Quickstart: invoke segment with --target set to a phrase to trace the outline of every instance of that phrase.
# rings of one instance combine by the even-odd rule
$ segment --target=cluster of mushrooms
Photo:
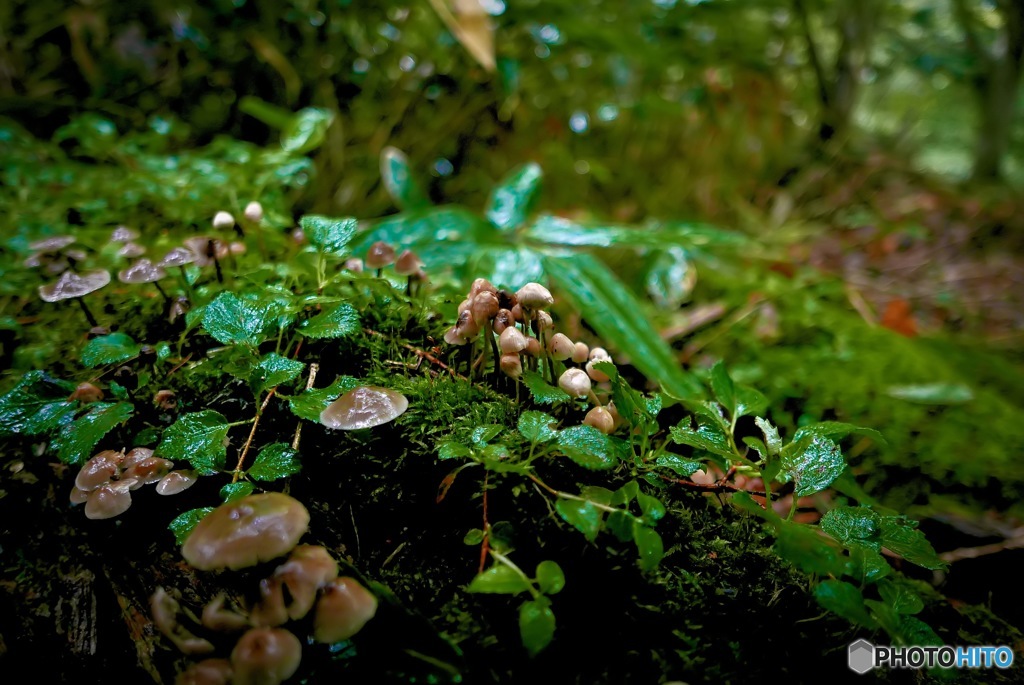
[[[142,256],[148,251],[138,242],[139,232],[125,226],[118,226],[112,233],[108,243],[118,245],[117,256],[131,261],[128,266],[117,273],[118,281],[127,284],[151,284],[165,300],[172,320],[187,311],[187,298],[171,299],[158,282],[169,276],[166,269],[180,268],[185,291],[189,290],[184,268],[191,263],[201,268],[214,264],[219,281],[223,279],[220,262],[227,258],[244,253],[247,249],[244,242],[223,240],[215,237],[199,236],[186,239],[181,246],[173,248],[156,262]],[[29,244],[32,253],[24,262],[25,266],[43,269],[49,273],[59,275],[57,280],[39,287],[41,300],[52,303],[73,299],[77,302],[91,325],[97,327],[98,322],[84,301],[85,296],[108,285],[112,276],[105,268],[81,270],[77,265],[88,257],[83,250],[73,247],[76,240],[73,236],[55,236]],[[245,237],[242,227],[229,212],[218,211],[213,219],[213,228],[219,231],[234,229],[240,237]],[[246,206],[243,214],[245,223],[257,225],[263,220],[263,209],[259,202],[253,201]]]
[[[70,496],[70,502],[75,505],[85,503],[84,512],[88,519],[105,519],[115,517],[125,512],[132,504],[131,492],[149,484],[155,484],[157,492],[162,495],[174,495],[186,489],[196,482],[197,475],[192,471],[172,470],[174,465],[172,461],[153,456],[153,449],[137,447],[127,452],[111,450],[101,451],[87,460],[77,475]]]
[[[345,268],[356,273],[361,273],[366,269],[375,270],[378,277],[382,275],[384,268],[393,266],[395,274],[407,278],[406,292],[411,295],[415,286],[426,281],[427,275],[424,269],[422,260],[411,250],[405,250],[399,254],[392,245],[384,241],[377,241],[370,246],[364,260],[353,258],[346,261]]]
[[[300,502],[283,493],[266,493],[247,496],[220,506],[200,521],[181,547],[184,559],[198,570],[243,569],[290,554],[259,586],[259,599],[245,611],[227,607],[225,595],[219,595],[206,605],[198,618],[183,609],[175,597],[160,586],[149,599],[155,626],[183,653],[194,657],[214,654],[216,646],[181,622],[187,616],[195,629],[205,629],[213,637],[215,633],[241,633],[228,658],[206,657],[178,675],[176,685],[276,685],[295,675],[301,661],[302,643],[292,630],[281,627],[290,621],[300,621],[313,613],[308,629],[313,641],[329,645],[351,639],[376,615],[377,598],[355,578],[339,575],[338,564],[323,546],[296,545],[308,529],[309,513]]]
[[[564,368],[558,376],[558,386],[573,398],[586,398],[594,405],[582,422],[607,434],[613,432],[622,422],[612,402],[604,407],[593,390],[592,382],[608,382],[610,378],[595,367],[596,363],[613,361],[607,351],[599,347],[590,348],[584,342],[574,342],[562,333],[554,332],[554,323],[546,309],[555,303],[549,289],[538,283],[527,283],[515,293],[498,289],[486,279],[478,278],[473,282],[466,298],[458,305],[459,319],[444,335],[445,343],[457,346],[469,346],[472,358],[476,341],[480,339],[481,351],[476,360],[471,362],[471,373],[478,368],[486,368],[488,352],[495,358],[494,370],[518,381],[525,368],[537,369],[541,363],[553,382],[557,367],[564,367],[571,363],[579,366]]]

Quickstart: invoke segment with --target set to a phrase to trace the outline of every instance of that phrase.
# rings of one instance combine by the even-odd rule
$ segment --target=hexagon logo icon
[[[859,674],[865,674],[874,667],[874,646],[864,639],[860,639],[849,645],[848,650],[848,665],[851,670]]]

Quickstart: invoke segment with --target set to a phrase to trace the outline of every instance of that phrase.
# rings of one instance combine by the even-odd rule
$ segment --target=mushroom
[[[577,398],[587,396],[591,391],[591,381],[587,374],[582,370],[575,368],[569,368],[560,377],[558,383],[560,388],[572,397]]]
[[[233,685],[276,685],[290,678],[298,669],[301,659],[302,646],[297,637],[287,630],[278,628],[253,628],[246,632],[240,639],[231,653],[231,665],[234,672]]]
[[[410,294],[413,281],[417,280],[422,266],[422,262],[418,256],[410,250],[404,250],[398,257],[395,263],[395,271],[397,275],[407,277],[407,281],[406,294]]]
[[[505,354],[500,357],[499,364],[501,371],[511,378],[517,379],[521,377],[523,370],[521,359],[518,354]]]
[[[562,361],[568,360],[572,357],[576,350],[575,346],[569,338],[561,333],[555,333],[551,338],[548,344],[549,351],[551,355],[555,360]]]
[[[39,295],[44,301],[52,303],[75,298],[92,327],[99,326],[97,321],[82,299],[85,295],[95,291],[109,284],[111,278],[108,271],[101,269],[79,272],[69,271],[63,272],[57,281],[38,288]]]
[[[132,464],[125,467],[122,475],[123,479],[137,479],[137,485],[131,489],[135,489],[147,484],[158,483],[168,475],[174,465],[172,461],[156,457],[150,456],[135,460]]]
[[[494,333],[500,336],[504,330],[511,326],[515,326],[515,320],[510,309],[500,309],[495,316],[492,326]]]
[[[249,621],[246,616],[225,607],[226,597],[225,593],[220,593],[203,608],[201,619],[202,625],[208,629],[223,632],[231,632],[249,627]]]
[[[196,253],[185,247],[174,247],[156,264],[161,267],[182,267],[196,261]]]
[[[100,388],[93,384],[88,382],[81,382],[67,399],[70,401],[79,401],[86,404],[99,401],[104,397],[104,393]]]
[[[526,284],[516,292],[517,302],[524,310],[535,311],[549,306],[554,303],[554,299],[549,290],[540,284],[532,282]]]
[[[193,253],[194,261],[198,266],[203,267],[214,264],[216,271],[218,282],[223,282],[223,276],[219,262],[230,254],[230,249],[227,243],[219,239],[203,236],[187,238],[183,243]]]
[[[48,273],[60,273],[71,267],[74,262],[85,258],[85,254],[78,250],[64,250],[76,241],[73,236],[54,236],[32,242],[28,246],[33,252],[23,262],[24,266],[34,268],[45,266]]]
[[[314,638],[320,643],[333,643],[349,639],[360,631],[371,618],[375,615],[378,603],[376,597],[354,578],[342,577],[332,581],[325,586],[316,607],[314,622]]]
[[[172,495],[177,494],[187,489],[197,482],[197,477],[194,471],[180,470],[168,472],[156,485],[156,492],[161,495]]]
[[[213,218],[212,224],[215,229],[228,229],[235,226],[235,219],[229,212],[223,211],[217,211]]]
[[[253,223],[259,223],[263,220],[264,212],[262,205],[257,201],[251,201],[245,206],[243,213],[244,218]]]
[[[121,270],[118,274],[118,280],[123,283],[130,284],[152,283],[160,293],[169,306],[171,301],[169,297],[159,284],[158,281],[166,277],[166,271],[161,267],[153,263],[148,259],[140,259],[125,270]]]
[[[128,243],[139,238],[140,234],[135,230],[123,225],[118,225],[112,233],[110,238],[110,242],[124,243]]]
[[[75,488],[89,492],[117,477],[120,472],[121,463],[125,456],[123,453],[112,450],[104,450],[91,457],[83,466],[76,477]]]
[[[576,341],[573,354],[571,358],[574,363],[583,363],[588,361],[589,353],[589,349],[586,343]]]
[[[520,353],[526,349],[528,345],[528,340],[516,327],[511,326],[504,329],[499,338],[499,346],[503,355],[511,355]]]
[[[355,430],[368,428],[390,422],[405,412],[408,407],[408,400],[404,395],[388,388],[372,386],[361,386],[347,392],[322,411],[320,415],[320,422],[328,428],[346,430]]]
[[[364,264],[362,259],[356,258],[350,258],[345,261],[343,265],[344,269],[353,273],[363,273],[364,269]]]
[[[302,504],[290,496],[280,493],[264,493],[240,498],[217,507],[198,523],[181,548],[183,556],[188,563],[199,570],[240,569],[273,559],[290,551],[308,528],[309,513]]]
[[[117,252],[118,256],[130,259],[141,257],[146,252],[146,248],[134,242],[127,242]]]
[[[282,581],[275,577],[261,580],[259,585],[260,599],[254,607],[250,615],[254,625],[264,627],[275,627],[286,623],[289,617],[285,602]]]
[[[289,617],[294,620],[302,619],[314,605],[317,591],[338,576],[338,564],[323,546],[299,545],[292,553],[285,563],[275,569],[274,577],[280,580],[288,590],[291,597],[291,602],[287,609]]]
[[[87,518],[96,520],[116,517],[127,510],[132,505],[130,490],[137,481],[132,478],[118,481],[106,483],[91,491],[86,502],[84,511]]]
[[[369,249],[365,261],[365,265],[369,268],[377,270],[378,277],[380,276],[383,268],[394,263],[396,258],[396,253],[394,248],[389,244],[383,241],[379,241],[372,244]]]
[[[181,608],[177,600],[173,597],[162,587],[157,587],[150,599],[150,605],[153,622],[161,633],[166,637],[184,654],[202,654],[212,652],[215,648],[208,640],[198,637],[181,625],[178,619],[181,613]]]
[[[205,659],[192,665],[175,678],[175,685],[227,685],[231,683],[233,674],[231,664],[227,659]]]
[[[613,432],[615,427],[615,420],[609,410],[604,407],[597,406],[591,409],[584,418],[583,425],[591,426],[605,434],[609,434]]]

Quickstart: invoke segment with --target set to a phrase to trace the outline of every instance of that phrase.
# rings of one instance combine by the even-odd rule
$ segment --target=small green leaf
[[[592,470],[601,470],[613,468],[624,457],[624,453],[619,444],[592,426],[581,425],[565,429],[559,432],[556,440],[559,450],[579,465]]]
[[[67,397],[75,388],[74,384],[54,378],[41,371],[31,371],[21,378],[15,387],[0,397],[0,435],[20,434],[25,435],[39,435],[71,422],[79,406],[78,402],[68,401]]]
[[[329,109],[317,107],[307,107],[300,110],[290,117],[281,132],[280,145],[284,151],[300,154],[312,151],[321,145],[325,138],[327,130],[334,119],[334,115]]]
[[[471,456],[471,451],[467,446],[451,441],[447,441],[440,444],[437,449],[439,460],[444,460],[456,458],[464,458]]]
[[[556,404],[569,401],[571,398],[567,393],[560,388],[550,385],[543,377],[540,373],[530,370],[525,370],[522,377],[524,383],[531,393],[535,402],[539,404]]]
[[[829,579],[817,585],[814,589],[814,595],[820,605],[826,609],[858,625],[868,628],[876,628],[876,623],[869,613],[860,590],[856,587],[844,581]]]
[[[833,440],[840,440],[850,434],[855,434],[867,437],[879,445],[887,444],[882,434],[873,429],[862,427],[847,423],[831,421],[813,423],[799,428],[793,436],[793,443],[798,442],[806,437],[816,436]]]
[[[676,310],[689,299],[697,280],[697,270],[688,255],[686,250],[678,246],[670,246],[657,251],[646,274],[645,283],[647,292],[662,311]]]
[[[891,579],[883,579],[878,584],[879,592],[883,600],[898,613],[911,615],[921,612],[925,606],[924,602],[920,596],[908,583]]]
[[[581,491],[581,496],[590,501],[604,505],[610,505],[615,495],[611,490],[600,486],[584,486]]]
[[[155,347],[156,359],[161,362],[165,361],[170,358],[172,351],[170,344],[164,341],[158,343]]]
[[[86,343],[81,352],[81,363],[88,368],[94,368],[98,366],[119,363],[134,358],[140,353],[140,346],[129,336],[123,333],[116,332],[94,338]]]
[[[657,458],[656,465],[667,468],[684,477],[688,477],[697,471],[705,468],[703,463],[696,461],[687,459],[678,455],[670,453],[665,453]]]
[[[277,442],[266,446],[262,449],[252,465],[247,471],[247,475],[251,478],[262,481],[271,481],[297,474],[301,469],[298,452],[285,443]]]
[[[474,546],[482,544],[484,537],[484,531],[477,528],[473,528],[464,536],[463,543],[470,546]]]
[[[51,446],[57,450],[58,457],[62,463],[78,465],[85,462],[98,442],[109,432],[129,419],[133,413],[133,405],[127,402],[90,404],[87,412],[62,428],[53,441]]]
[[[589,541],[594,541],[601,527],[602,517],[602,511],[595,506],[591,502],[565,499],[559,499],[555,505],[556,510],[565,521],[578,529]]]
[[[718,361],[712,366],[710,379],[712,389],[718,402],[732,415],[736,415],[736,398],[734,385],[722,361]]]
[[[355,235],[358,224],[355,218],[347,217],[338,219],[317,215],[305,215],[300,220],[300,226],[309,243],[325,253],[339,255],[343,254]]]
[[[651,521],[657,521],[664,517],[666,510],[664,505],[659,499],[641,492],[637,493],[637,501],[644,516]]]
[[[346,302],[330,308],[326,308],[319,314],[303,322],[297,329],[300,333],[310,338],[319,339],[331,339],[346,338],[360,331],[360,321],[358,313],[354,307]]]
[[[880,553],[865,545],[850,542],[847,546],[850,551],[848,575],[860,584],[873,583],[891,574],[893,569]]]
[[[485,446],[502,431],[504,427],[499,424],[490,424],[476,427],[472,430],[470,438],[473,444],[479,448]]]
[[[262,333],[271,324],[271,316],[267,308],[241,299],[230,292],[223,292],[205,308],[202,318],[202,325],[212,337],[225,344],[241,344],[255,348],[263,339]]]
[[[484,214],[492,224],[501,231],[508,232],[520,226],[525,220],[531,209],[536,192],[539,188],[542,175],[541,166],[531,162],[514,169],[493,189]]]
[[[631,480],[623,485],[613,493],[611,504],[618,506],[622,506],[627,505],[639,495],[639,486],[636,480]]]
[[[657,567],[664,555],[663,543],[659,534],[654,530],[638,521],[634,521],[633,537],[639,553],[639,564],[642,570],[651,571]]]
[[[470,592],[500,594],[517,594],[529,591],[531,586],[518,572],[503,564],[498,564],[477,575],[471,582],[467,589]]]
[[[561,567],[555,562],[550,560],[546,560],[539,563],[536,569],[536,579],[541,591],[547,594],[557,594],[565,587],[565,577]]]
[[[746,386],[738,385],[734,387],[736,402],[736,406],[735,415],[738,417],[761,414],[767,409],[769,403],[767,397],[757,390]]]
[[[229,427],[226,418],[218,412],[211,410],[205,410],[198,412],[181,415],[165,432],[164,436],[156,451],[162,457],[173,460],[189,461],[194,469],[202,475],[212,475],[223,469],[226,456],[225,442]]]
[[[534,656],[550,644],[553,638],[556,626],[555,617],[550,607],[550,602],[544,596],[536,599],[526,601],[520,606],[519,617],[519,625],[522,642],[530,655]]]
[[[300,394],[289,399],[289,406],[294,415],[307,420],[319,423],[320,414],[329,404],[337,399],[343,394],[359,385],[359,380],[350,376],[339,376],[330,386],[323,388],[306,390]]]
[[[284,357],[274,352],[270,352],[263,356],[253,368],[249,376],[249,385],[257,396],[269,389],[292,380],[298,376],[305,367],[304,363]]]
[[[390,146],[384,148],[381,153],[380,164],[381,179],[389,195],[399,208],[405,210],[415,210],[427,207],[429,203],[424,193],[414,180],[411,173],[407,157],[401,150]]]
[[[856,507],[840,506],[829,511],[824,515],[819,524],[821,529],[833,538],[844,544],[858,543],[878,551],[881,545],[880,538],[881,529],[879,515],[867,507]]]
[[[240,482],[231,483],[224,485],[220,490],[219,494],[224,502],[230,502],[249,495],[254,491],[254,485],[247,481],[238,481]]]
[[[967,385],[955,383],[933,383],[899,386],[891,386],[885,391],[889,396],[911,402],[923,404],[962,404],[970,401],[975,397],[972,389]]]
[[[183,544],[197,524],[207,515],[214,510],[214,507],[204,507],[187,511],[179,515],[170,522],[168,527],[175,536],[177,544]]]
[[[558,421],[548,414],[540,411],[524,411],[519,418],[517,426],[519,432],[527,441],[533,444],[539,444],[547,442],[555,438],[558,433],[556,427]]]
[[[696,431],[688,426],[690,419],[685,419],[678,425],[670,428],[670,437],[674,443],[688,445],[697,449],[724,457],[731,460],[736,458],[728,439],[727,435],[715,426],[707,425],[699,425]]]
[[[806,573],[824,576],[841,576],[846,569],[845,560],[836,544],[820,534],[811,527],[778,519],[771,519],[765,512],[765,518],[773,522],[777,528],[777,539],[772,548],[779,556],[793,564]],[[739,493],[733,498],[738,500],[738,495],[743,493]]]
[[[921,531],[917,529],[917,522],[902,516],[883,516],[880,520],[882,546],[897,554],[912,563],[930,570],[937,570],[946,568],[947,564],[940,559],[932,546]]]
[[[756,425],[760,428],[764,436],[766,446],[768,450],[769,456],[776,456],[782,451],[782,441],[779,435],[778,430],[775,426],[765,419],[757,416],[754,420]]]
[[[614,535],[620,542],[626,542],[633,539],[635,518],[627,512],[621,510],[609,512],[606,524],[606,529]]]
[[[804,438],[787,446],[782,455],[782,466],[796,483],[795,494],[801,496],[813,494],[827,488],[845,469],[846,465],[839,447],[827,438],[815,436]]]

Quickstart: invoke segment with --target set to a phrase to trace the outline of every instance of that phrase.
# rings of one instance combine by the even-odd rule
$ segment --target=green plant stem
[[[495,550],[491,549],[490,554],[496,561],[508,567],[521,577],[528,587],[533,599],[539,599],[543,594],[535,588],[532,580],[513,562],[506,556]]]

